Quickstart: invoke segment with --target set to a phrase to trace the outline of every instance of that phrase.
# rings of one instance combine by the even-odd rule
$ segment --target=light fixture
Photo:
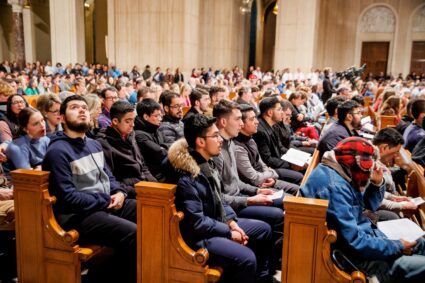
[[[276,0],[276,3],[273,9],[273,14],[277,15],[278,13],[278,5]]]
[[[30,9],[31,7],[31,5],[30,0],[26,0],[24,3],[23,8]]]

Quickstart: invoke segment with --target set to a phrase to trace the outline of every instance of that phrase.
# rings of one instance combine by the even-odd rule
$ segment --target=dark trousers
[[[137,232],[136,220],[137,216],[136,211],[136,200],[132,199],[126,199],[123,206],[120,210],[102,211],[98,211],[86,216],[77,216],[72,218],[64,224],[64,228],[69,229],[76,229],[79,233],[79,243],[83,245],[99,245],[114,248],[114,253],[112,257],[102,264],[102,267],[90,269],[85,281],[92,282],[136,282],[136,271],[137,261],[136,257],[137,251],[137,245],[136,230]]]
[[[238,224],[245,232],[249,238],[248,245],[244,246],[227,238],[219,237],[215,237],[205,240],[205,246],[209,253],[209,264],[223,267],[224,271],[223,275],[219,282],[239,283],[252,283],[260,281],[267,277],[269,272],[268,267],[268,260],[272,248],[271,235],[271,227],[266,223],[261,221],[249,219],[238,218]]]
[[[246,218],[255,219],[263,221],[267,223],[271,226],[272,230],[272,237],[273,247],[270,259],[271,260],[270,265],[271,273],[277,269],[280,269],[280,262],[282,254],[282,247],[283,229],[284,219],[283,206],[282,199],[278,199],[274,201],[273,206],[249,206],[239,210],[237,212],[238,217]]]
[[[279,179],[285,181],[295,184],[299,185],[301,182],[303,178],[303,174],[297,171],[289,169],[281,168],[274,168],[274,169],[277,173],[279,175]]]

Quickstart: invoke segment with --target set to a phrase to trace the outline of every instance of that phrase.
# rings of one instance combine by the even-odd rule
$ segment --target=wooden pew
[[[228,96],[229,101],[230,100],[232,100],[236,99],[237,93],[235,92],[230,92]]]
[[[74,230],[64,231],[58,224],[53,213],[52,205],[56,200],[55,196],[50,196],[48,190],[48,180],[49,172],[20,169],[12,172],[14,187],[18,277],[20,282],[49,283],[81,283],[81,265],[106,249],[98,246],[81,247],[77,244],[78,232]],[[142,182],[136,185],[138,218],[138,250],[142,249],[138,254],[138,282],[148,283],[189,282],[193,283],[202,282],[216,282],[221,275],[221,270],[210,268],[205,264],[208,258],[208,253],[204,248],[195,252],[186,245],[180,235],[179,222],[183,217],[182,213],[176,211],[174,204],[175,185]]]
[[[368,108],[368,107],[372,105],[373,101],[372,97],[368,96],[367,96],[365,97],[364,98],[364,107]]]
[[[370,104],[368,107],[368,114],[370,117],[373,125],[376,126],[377,126],[377,116],[376,114],[373,110],[372,106]]]
[[[282,264],[282,283],[296,283],[301,282],[305,283],[340,282],[348,282],[365,283],[366,281],[364,274],[358,271],[348,274],[338,268],[333,262],[331,258],[331,250],[330,245],[336,241],[337,237],[336,232],[332,230],[328,230],[326,226],[326,213],[329,202],[325,200],[286,196],[284,200],[285,213],[284,236]]]
[[[411,158],[411,154],[407,149],[401,148],[399,156],[396,160],[397,165],[402,168],[407,172],[407,176],[406,185],[407,190],[404,194],[413,198],[417,197],[421,197],[425,198],[425,183],[424,170],[421,166],[414,162]],[[418,209],[416,213],[410,217],[413,221],[419,225],[425,230],[425,205],[421,205]]]
[[[313,151],[312,159],[307,169],[301,182],[300,186],[302,186],[306,183],[308,178],[311,173],[317,166],[320,162],[320,154],[319,150],[315,149],[314,153]]]
[[[180,233],[179,223],[184,217],[182,212],[177,212],[174,203],[176,185],[164,184],[149,182],[141,182],[136,185],[137,199],[137,219],[138,250],[143,252],[138,252],[138,278],[137,282],[150,283],[183,282],[197,283],[216,282],[220,278],[221,270],[217,268],[209,268],[206,262],[208,259],[208,253],[206,249],[201,249],[195,252],[186,245]]]
[[[78,238],[78,232],[74,230],[64,231],[57,223],[54,216],[52,206],[55,202],[56,198],[48,194],[48,172],[21,169],[11,172],[14,186],[16,246],[17,244],[17,265],[19,282],[49,283],[58,282],[70,283],[81,282],[81,263],[86,261],[99,252],[101,248],[97,246],[85,247],[80,247],[76,242]]]
[[[397,121],[397,117],[393,115],[387,116],[389,115],[380,115],[378,119],[379,119],[378,124],[378,130],[389,127],[394,127],[398,124]]]
[[[38,100],[39,95],[30,96],[24,95],[23,97],[25,98],[29,105],[35,108],[36,108],[37,98]]]
[[[183,109],[183,115],[184,115],[189,111],[191,107],[189,106],[184,106]]]

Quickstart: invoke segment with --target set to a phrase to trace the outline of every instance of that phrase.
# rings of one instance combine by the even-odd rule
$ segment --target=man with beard
[[[113,257],[105,263],[108,267],[103,266],[97,270],[91,269],[88,274],[88,282],[92,279],[98,282],[136,282],[136,200],[126,199],[127,193],[126,188],[121,187],[109,170],[106,165],[102,147],[98,142],[86,137],[85,133],[89,128],[90,116],[87,104],[84,98],[75,94],[65,99],[60,109],[64,131],[56,134],[51,140],[42,165],[43,170],[50,172],[49,179],[49,193],[56,197],[57,201],[54,207],[56,218],[61,226],[66,230],[74,229],[79,232],[79,244],[108,246],[114,248],[115,252]]]
[[[325,152],[331,150],[336,146],[338,142],[348,137],[355,136],[359,136],[357,130],[361,129],[361,123],[362,113],[361,106],[356,102],[352,100],[349,100],[342,103],[338,108],[337,114],[338,116],[338,121],[333,124],[323,136],[322,135],[319,141],[318,148],[321,158]]]
[[[393,282],[422,282],[425,277],[425,242],[423,237],[411,242],[402,239],[398,240],[388,239],[376,226],[370,216],[379,206],[384,196],[385,190],[384,170],[378,159],[378,149],[365,139],[358,137],[349,137],[338,143],[334,149],[325,153],[321,162],[311,174],[307,182],[301,189],[301,194],[305,197],[317,198],[329,200],[326,219],[329,229],[336,230],[338,237],[334,247],[340,249],[359,269],[370,277],[376,276],[380,283]],[[395,149],[401,147],[396,145]]]
[[[174,92],[168,91],[164,91],[160,98],[160,102],[162,103],[164,112],[165,114],[158,130],[162,133],[165,143],[169,146],[174,142],[184,136],[184,132],[183,131],[184,125],[182,121],[184,104],[182,103],[180,95]]]
[[[189,117],[195,114],[205,114],[207,113],[210,102],[210,97],[208,92],[207,91],[200,88],[193,88],[189,96],[191,104],[191,107],[184,117],[183,122]]]

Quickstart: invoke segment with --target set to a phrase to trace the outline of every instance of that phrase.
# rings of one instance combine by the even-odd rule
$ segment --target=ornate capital
[[[8,5],[9,3],[12,7],[12,12],[15,13],[22,13],[23,10],[24,0],[8,0]]]

